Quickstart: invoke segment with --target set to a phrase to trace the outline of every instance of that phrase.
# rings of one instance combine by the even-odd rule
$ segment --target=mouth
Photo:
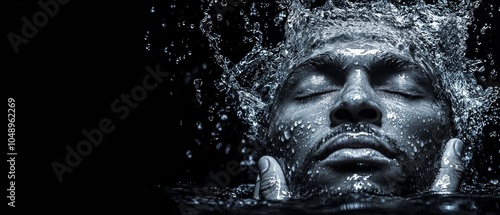
[[[384,141],[376,135],[365,132],[360,132],[356,133],[344,133],[337,135],[323,143],[315,155],[315,158],[323,165],[329,166],[333,168],[347,170],[351,171],[355,169],[368,169],[381,168],[391,163],[396,155],[396,151],[391,146],[388,142]]]

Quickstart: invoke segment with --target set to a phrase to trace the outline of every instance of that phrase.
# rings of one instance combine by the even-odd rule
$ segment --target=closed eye
[[[339,90],[332,89],[328,89],[320,91],[308,90],[310,89],[303,91],[297,93],[294,98],[296,100],[304,100],[311,99],[326,94],[337,91]]]
[[[425,95],[421,93],[412,91],[402,90],[381,90],[381,92],[387,93],[393,95],[394,95],[408,99],[420,99],[425,97]]]

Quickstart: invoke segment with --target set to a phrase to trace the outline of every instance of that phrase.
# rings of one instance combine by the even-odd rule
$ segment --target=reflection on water
[[[158,188],[157,192],[167,192],[179,205],[180,213],[191,214],[285,214],[487,214],[492,215],[500,213],[500,190],[487,190],[493,188],[484,188],[490,193],[497,193],[492,195],[436,194],[427,194],[404,197],[397,197],[354,194],[349,194],[333,196],[318,196],[305,199],[293,199],[285,202],[258,200],[251,198],[254,186],[249,184],[242,185],[236,188],[224,189],[201,187],[185,184],[179,184],[175,187],[165,188]]]

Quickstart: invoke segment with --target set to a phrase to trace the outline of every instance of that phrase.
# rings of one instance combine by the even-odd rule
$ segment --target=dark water
[[[256,215],[271,214],[368,214],[486,214],[491,215],[500,214],[500,190],[489,190],[488,192],[497,194],[435,194],[431,193],[404,197],[396,197],[355,194],[348,194],[337,196],[316,196],[306,199],[294,199],[283,202],[275,201],[256,200],[252,198],[252,194],[254,186],[250,184],[241,185],[235,188],[220,189],[196,186],[188,184],[179,184],[173,187],[157,187],[146,192],[151,198],[155,198],[154,202],[162,198],[163,206],[151,205],[157,212],[162,210],[180,214],[252,214]]]

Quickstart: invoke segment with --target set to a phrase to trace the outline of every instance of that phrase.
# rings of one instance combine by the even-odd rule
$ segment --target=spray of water
[[[497,124],[500,118],[498,114],[499,108],[495,102],[499,100],[499,87],[483,87],[477,83],[474,73],[485,69],[482,60],[474,60],[466,57],[468,34],[467,30],[474,17],[473,11],[482,2],[469,0],[453,1],[441,0],[429,3],[422,0],[404,1],[374,0],[370,1],[338,0],[322,1],[304,0],[300,1],[281,0],[276,2],[281,10],[273,19],[275,25],[284,24],[284,39],[276,46],[267,46],[263,44],[264,36],[261,23],[247,21],[243,24],[252,37],[245,39],[253,42],[253,48],[239,62],[233,62],[229,56],[225,56],[221,47],[221,36],[213,27],[216,22],[224,22],[223,14],[212,14],[213,10],[207,10],[201,24],[201,30],[208,38],[216,60],[223,70],[220,80],[216,83],[217,87],[229,97],[239,102],[238,116],[249,126],[249,139],[256,140],[264,139],[264,129],[267,122],[269,110],[277,90],[290,70],[291,66],[299,62],[313,50],[322,46],[333,38],[346,37],[354,38],[359,37],[365,38],[370,37],[382,45],[386,44],[414,54],[415,59],[420,59],[437,78],[434,83],[438,97],[451,101],[455,134],[467,144],[465,159],[467,163],[472,159],[472,150],[482,147],[483,127],[490,124]],[[243,16],[253,16],[257,13],[254,2],[253,9]],[[208,8],[213,8],[219,1],[213,0],[208,2]],[[259,4],[261,8],[266,4]]]

